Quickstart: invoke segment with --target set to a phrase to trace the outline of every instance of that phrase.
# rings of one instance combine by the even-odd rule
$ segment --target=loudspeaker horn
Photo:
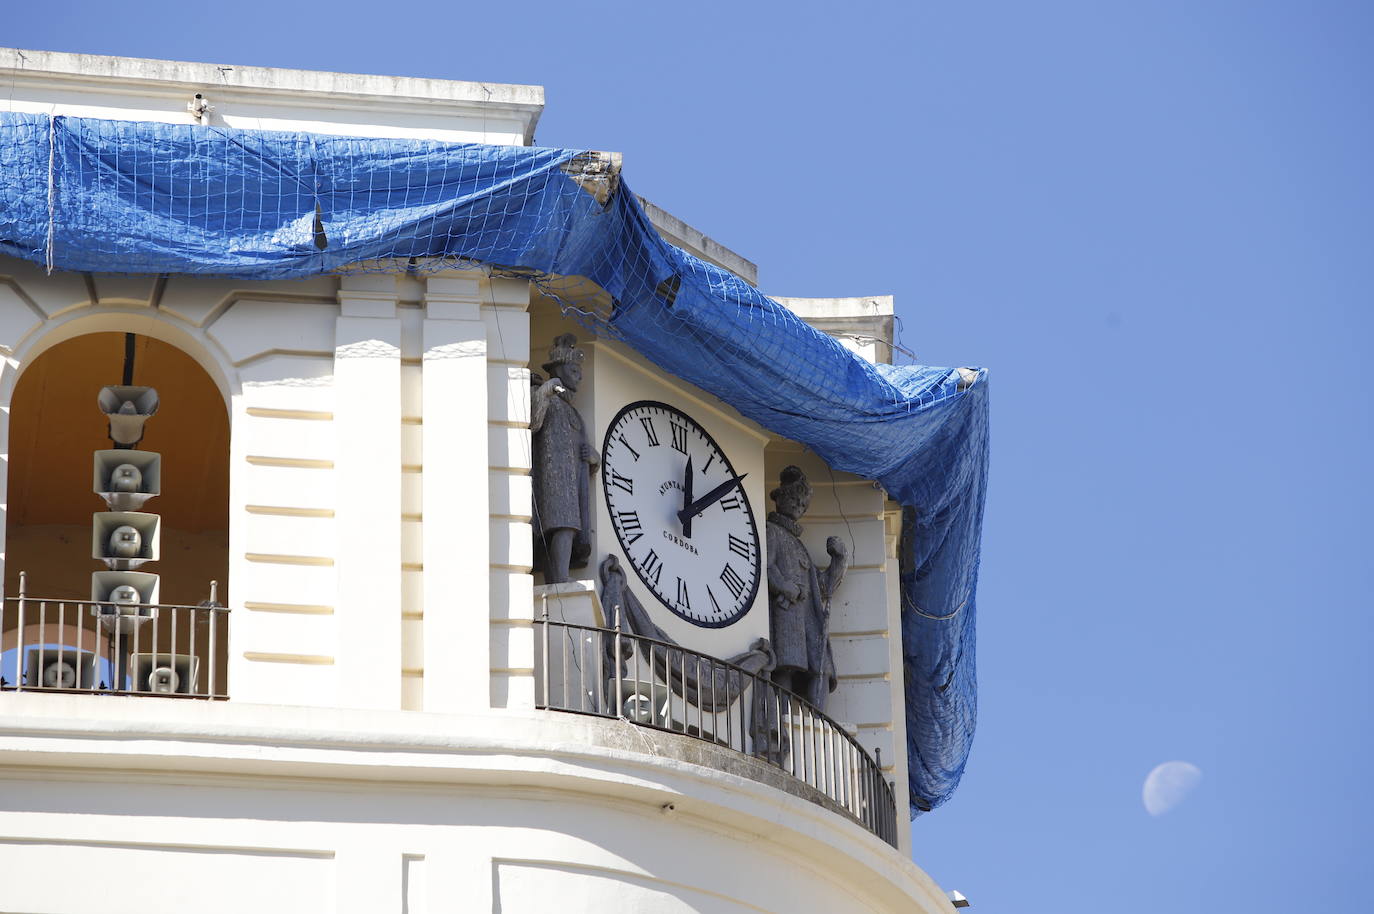
[[[97,682],[98,658],[95,653],[66,646],[41,645],[26,648],[24,662],[25,684],[31,687],[74,689],[93,689]]]
[[[118,448],[132,448],[142,439],[146,420],[157,412],[159,401],[157,391],[153,388],[130,386],[108,386],[103,388],[98,396],[98,405],[109,421],[109,436]]]
[[[193,655],[162,652],[140,653],[130,655],[134,691],[164,694],[192,694],[196,692],[199,667],[199,658]]]
[[[104,561],[111,570],[131,570],[148,561],[156,561],[160,553],[160,515],[136,512],[98,512],[93,515],[92,534],[92,557]]]
[[[132,571],[107,571],[92,573],[91,615],[98,617],[102,626],[113,632],[128,634],[157,615],[157,609],[153,606],[138,604],[154,604],[158,603],[159,575]],[[128,594],[120,589],[131,588],[136,601],[127,598]]]
[[[111,511],[124,512],[138,512],[147,500],[161,494],[161,455],[154,452],[125,449],[95,450],[93,465],[93,491],[105,500]]]

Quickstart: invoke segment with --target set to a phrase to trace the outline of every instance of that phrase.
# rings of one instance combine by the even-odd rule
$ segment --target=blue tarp
[[[571,150],[344,137],[0,113],[0,252],[71,271],[221,275],[247,279],[299,277],[337,269],[420,269],[471,260],[533,279],[605,333],[620,338],[669,372],[713,393],[768,430],[806,444],[834,468],[877,480],[904,508],[901,566],[911,800],[917,810],[931,809],[950,797],[964,769],[975,725],[974,602],[988,455],[987,373],[968,386],[954,369],[868,364],[732,274],[665,243],[624,184],[601,202],[568,174],[589,155]]]

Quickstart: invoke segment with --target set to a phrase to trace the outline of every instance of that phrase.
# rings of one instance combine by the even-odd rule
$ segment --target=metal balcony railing
[[[842,727],[800,697],[743,668],[677,645],[619,630],[537,620],[536,707],[624,720],[635,724],[702,739],[764,761],[819,791],[836,806],[887,843],[897,847],[897,821],[893,789],[881,773],[880,757],[876,761]]]
[[[5,598],[0,609],[0,690],[143,695],[180,698],[227,699],[228,608],[216,605],[133,604],[17,596]]]

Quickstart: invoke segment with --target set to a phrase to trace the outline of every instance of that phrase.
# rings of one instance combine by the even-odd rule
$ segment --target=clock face
[[[602,451],[602,481],[608,512],[623,552],[641,580],[664,606],[685,620],[704,627],[722,627],[738,621],[752,605],[759,586],[761,563],[759,537],[751,507],[728,458],[702,426],[673,406],[653,401],[640,401],[623,407],[608,426]]]

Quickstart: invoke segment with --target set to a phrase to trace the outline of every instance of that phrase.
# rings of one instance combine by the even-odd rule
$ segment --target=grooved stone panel
[[[4,860],[5,879],[0,880],[0,910],[32,912],[98,911],[107,914],[145,914],[150,911],[193,911],[199,914],[235,914],[255,910],[290,911],[299,914],[334,912],[334,860],[324,855],[311,856],[237,848],[189,848],[141,844],[26,841],[0,838],[0,855]],[[68,878],[52,878],[52,861],[59,859]]]
[[[234,613],[233,644],[236,650],[250,652],[320,656],[334,656],[336,646],[335,617],[331,615],[279,613],[246,611]]]
[[[235,601],[271,604],[290,604],[334,606],[337,598],[337,576],[334,567],[251,562],[246,565],[243,579],[233,579]]]
[[[881,674],[890,672],[889,640],[879,635],[854,638],[832,637],[831,641],[836,669],[840,675],[871,674]]]
[[[243,453],[260,456],[288,457],[319,460],[333,460],[336,455],[336,431],[333,422],[315,419],[283,418],[248,415],[235,424],[234,436],[240,439]]]
[[[488,432],[488,458],[490,466],[529,470],[532,464],[532,444],[531,435],[527,428],[515,428],[504,426],[490,426]]]
[[[333,469],[323,468],[267,465],[248,463],[235,471],[239,475],[235,482],[242,486],[243,497],[251,504],[290,508],[319,509],[331,509],[335,507],[337,491]]]
[[[530,375],[528,369],[500,363],[490,363],[487,367],[488,416],[493,419],[507,420],[527,423],[529,419],[530,399]]]
[[[237,363],[270,350],[333,352],[335,344],[335,323],[338,313],[338,306],[307,303],[241,299],[235,303],[209,328],[209,333],[225,350],[232,361]],[[272,328],[270,335],[263,332],[265,325]]]
[[[12,348],[22,339],[24,335],[38,325],[40,317],[16,292],[13,287],[0,281],[0,346]]]
[[[876,632],[888,630],[887,588],[885,576],[879,571],[850,570],[832,598],[831,611],[831,636],[857,632]]]
[[[259,554],[278,554],[331,557],[335,554],[335,525],[333,517],[299,517],[249,513],[246,518],[245,531],[246,551]]]

